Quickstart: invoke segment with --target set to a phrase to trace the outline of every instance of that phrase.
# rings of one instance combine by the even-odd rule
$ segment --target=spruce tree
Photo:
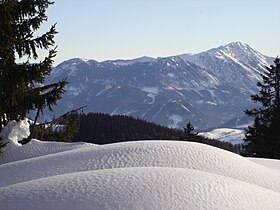
[[[198,141],[199,138],[201,138],[200,135],[199,137],[197,132],[194,132],[194,128],[192,124],[191,123],[190,121],[189,123],[187,123],[185,127],[182,129],[184,129],[183,136],[182,135],[181,140],[192,141]]]
[[[40,28],[41,24],[47,21],[46,10],[53,2],[46,0],[2,0],[0,3],[0,90],[0,131],[10,120],[20,120],[26,117],[30,111],[36,111],[35,123],[40,114],[43,114],[44,108],[49,108],[52,112],[52,108],[61,97],[64,92],[64,87],[68,82],[64,79],[52,84],[44,84],[45,77],[51,72],[54,58],[56,54],[56,48],[54,45],[54,36],[57,32],[54,24],[46,33],[35,37],[34,33]],[[38,52],[41,49],[47,51],[48,55],[41,61],[36,61],[39,59]]]
[[[245,140],[247,143],[245,147],[246,154],[251,156],[254,155],[259,157],[276,158],[280,158],[280,59],[276,58],[273,65],[266,67],[267,71],[262,74],[263,81],[256,84],[260,89],[259,93],[251,96],[251,98],[254,102],[262,104],[259,108],[257,108],[250,110],[246,110],[245,113],[249,116],[254,117],[254,124],[246,129]]]

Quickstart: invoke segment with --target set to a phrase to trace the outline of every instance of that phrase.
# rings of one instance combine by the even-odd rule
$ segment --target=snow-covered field
[[[216,148],[198,143],[170,141],[144,141],[120,143],[100,146],[86,143],[65,143],[43,142],[34,139],[29,144],[21,146],[15,142],[28,135],[28,126],[24,121],[19,124],[10,126],[2,132],[2,137],[9,143],[0,159],[0,209],[23,209],[62,209],[72,210],[77,209],[95,209],[99,210],[106,209],[170,209],[280,209],[280,161],[264,159],[247,159],[235,154]]]
[[[244,141],[243,139],[245,138],[244,131],[245,133],[244,129],[223,128],[218,128],[208,132],[202,132],[198,134],[200,135],[225,142],[228,142],[234,144],[240,144],[244,143]]]

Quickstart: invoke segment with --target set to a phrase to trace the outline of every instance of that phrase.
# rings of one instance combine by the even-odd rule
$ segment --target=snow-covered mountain
[[[245,94],[249,93],[250,94],[257,92],[256,84],[261,78],[260,74],[265,71],[265,67],[272,64],[273,59],[260,53],[253,49],[248,45],[244,43],[240,42],[232,42],[230,44],[216,48],[208,50],[208,51],[193,55],[187,54],[181,55],[182,58],[210,71],[224,81],[229,82],[233,86],[239,89],[243,89]]]
[[[66,88],[67,92],[59,103],[55,110],[57,116],[68,110],[82,106],[87,104],[86,112],[102,112],[112,114],[123,114],[141,118],[171,127],[181,127],[190,121],[198,128],[203,129],[218,126],[234,118],[242,116],[245,109],[251,107],[250,95],[257,91],[255,83],[260,79],[260,74],[271,61],[272,59],[257,52],[245,44],[237,42],[195,55],[185,55],[157,58],[143,57],[131,60],[121,60],[98,62],[94,60],[87,60],[78,58],[65,61],[55,67],[46,82],[52,82],[64,78],[68,78],[69,84]],[[53,114],[49,114],[50,119]]]

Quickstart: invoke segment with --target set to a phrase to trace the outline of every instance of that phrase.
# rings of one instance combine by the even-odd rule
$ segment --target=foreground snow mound
[[[129,142],[100,146],[90,146],[47,155],[9,163],[0,165],[0,172],[1,176],[0,183],[0,187],[6,186],[27,181],[51,176],[77,172],[116,168],[139,167],[167,167],[193,169],[224,176],[247,182],[279,192],[280,192],[280,172],[262,166],[254,163],[238,155],[211,146],[190,142],[164,141],[141,141],[137,142]],[[28,150],[28,146],[20,148]]]
[[[19,132],[11,130],[10,134],[4,132],[4,137],[14,143],[8,144],[0,158],[0,207],[6,210],[50,209],[66,210],[83,209],[95,209],[99,210],[106,209],[184,209],[279,209],[280,203],[280,171],[271,169],[255,163],[238,155],[206,145],[190,142],[164,141],[149,141],[127,142],[100,146],[92,144],[80,143],[71,144],[67,143],[43,142],[33,139],[29,144],[22,146],[15,143],[23,136],[24,132]]]
[[[196,170],[176,168],[160,167],[144,167],[138,168],[123,168],[91,171],[68,174],[40,179],[0,188],[0,201],[2,209],[16,210],[20,209],[24,210],[35,209],[65,209],[69,210],[80,209],[94,209],[98,210],[109,209],[141,209],[145,210],[166,209],[271,209],[279,209],[280,203],[280,193],[276,192],[254,185],[226,177]]]

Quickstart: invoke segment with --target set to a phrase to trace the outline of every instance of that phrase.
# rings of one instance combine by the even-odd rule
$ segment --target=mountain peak
[[[238,62],[242,62],[247,65],[250,66],[251,61],[253,60],[257,60],[259,61],[257,62],[263,66],[267,66],[270,60],[270,58],[262,54],[255,50],[249,45],[245,43],[239,41],[235,42],[232,42],[226,45],[223,45],[219,47],[211,49],[205,52],[197,54],[200,55],[202,54],[206,55],[213,56],[217,58],[225,60],[230,59]]]
[[[248,44],[244,43],[237,41],[239,42],[232,42],[222,47],[225,50],[229,52],[230,51],[235,54],[241,54],[239,53],[243,54],[240,56],[244,56],[244,54],[250,54],[252,55],[261,54],[259,53],[251,47]]]
[[[254,54],[258,53],[251,47],[247,44],[239,41],[236,42],[232,42],[228,44],[220,46],[216,48],[213,48],[203,53],[214,54],[221,54],[227,53],[234,54],[238,54],[242,53],[243,55],[244,51],[247,55],[249,53]]]
[[[257,81],[261,78],[260,74],[267,69],[264,68],[271,63],[271,58],[268,57],[258,52],[248,45],[248,44],[237,41],[215,48],[209,50],[192,56],[187,56],[185,59],[203,68],[208,70],[216,76],[224,81],[228,82],[233,86],[237,88],[242,88],[249,91],[249,93],[253,93],[257,91],[256,86]],[[243,76],[246,75],[246,78]]]
[[[247,48],[249,48],[247,47],[251,48],[248,44],[238,41],[235,42],[232,42],[226,45],[226,46],[231,47],[232,47]]]

